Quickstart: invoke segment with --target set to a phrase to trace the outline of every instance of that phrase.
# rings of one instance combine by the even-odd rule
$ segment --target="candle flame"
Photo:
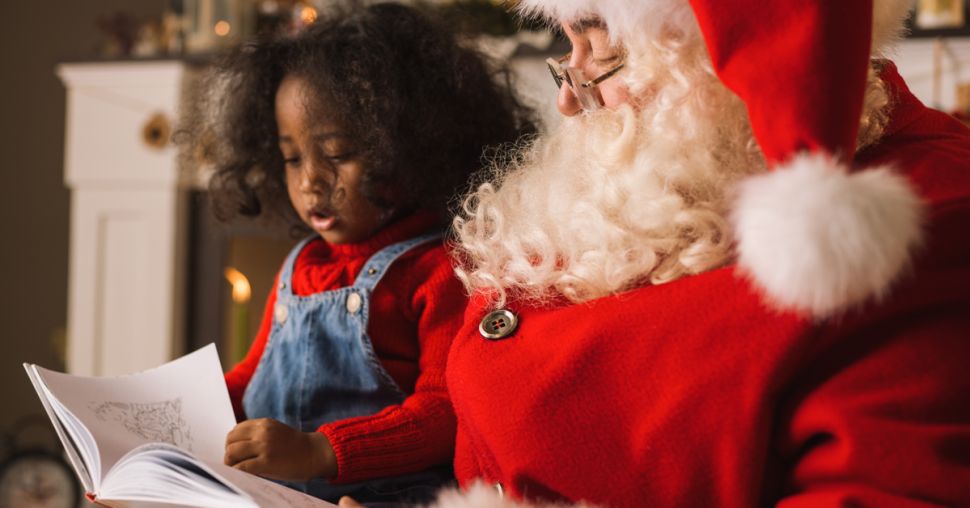
[[[224,276],[232,286],[232,300],[236,303],[245,303],[249,301],[251,296],[251,286],[247,278],[239,271],[232,267],[227,267],[224,272]]]

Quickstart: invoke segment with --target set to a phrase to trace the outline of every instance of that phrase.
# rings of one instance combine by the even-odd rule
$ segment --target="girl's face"
[[[324,118],[309,118],[307,107],[307,84],[301,77],[286,76],[276,92],[275,112],[278,128],[279,144],[284,160],[288,195],[294,208],[302,220],[326,241],[333,244],[358,243],[370,237],[383,225],[388,214],[365,198],[360,189],[364,170],[353,145],[339,126]]]
[[[571,67],[581,70],[587,79],[595,79],[622,63],[624,55],[622,48],[610,44],[607,26],[596,19],[585,19],[574,23],[562,23],[563,30],[572,47],[568,62]],[[596,87],[603,107],[613,109],[623,104],[632,104],[628,88],[620,76],[614,75],[599,83]],[[557,99],[557,107],[564,116],[573,116],[582,110],[578,100],[569,87],[564,84],[559,91]]]

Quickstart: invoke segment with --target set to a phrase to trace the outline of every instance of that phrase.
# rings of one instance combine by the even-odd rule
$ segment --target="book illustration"
[[[191,452],[193,442],[190,427],[182,416],[182,401],[179,397],[159,402],[141,403],[117,402],[89,402],[88,406],[101,421],[119,423],[130,433],[140,437],[149,442],[158,442],[167,443]]]

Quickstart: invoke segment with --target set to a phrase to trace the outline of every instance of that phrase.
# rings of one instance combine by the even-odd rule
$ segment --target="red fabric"
[[[730,267],[577,305],[545,308],[511,305],[521,322],[514,336],[497,342],[483,339],[476,328],[485,312],[482,299],[474,297],[448,360],[448,385],[458,419],[455,471],[464,486],[476,478],[499,483],[515,497],[578,501],[614,507],[672,506],[701,507],[970,506],[970,240],[965,231],[970,218],[970,131],[946,115],[923,107],[906,89],[891,66],[886,71],[897,103],[888,137],[854,161],[865,166],[892,161],[921,191],[930,209],[926,243],[909,276],[885,299],[833,321],[818,323],[768,309],[758,294]]]
[[[823,0],[807,2],[748,0],[690,0],[720,80],[746,103],[755,136],[769,163],[785,162],[799,151],[821,151],[842,156],[853,154],[862,106],[870,50],[873,0]]]
[[[343,483],[416,471],[449,461],[453,453],[455,422],[445,388],[444,371],[448,348],[461,322],[461,314],[467,300],[461,284],[454,276],[449,256],[441,243],[431,243],[411,251],[395,261],[373,292],[368,332],[381,363],[398,384],[411,395],[400,405],[391,406],[375,415],[344,420],[321,426],[319,431],[327,435],[336,453],[338,470],[334,483]],[[298,257],[294,265],[293,291],[302,296],[351,285],[366,261],[381,248],[426,232],[435,222],[431,214],[419,214],[392,225],[362,244],[348,245],[330,245],[320,240],[310,242]],[[268,297],[261,327],[247,356],[225,376],[231,399],[238,418],[243,419],[242,396],[258,365],[269,336],[276,298],[275,290]]]

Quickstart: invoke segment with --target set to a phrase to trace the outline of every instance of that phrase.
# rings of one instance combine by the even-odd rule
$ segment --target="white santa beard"
[[[645,283],[661,283],[722,266],[732,260],[731,237],[727,220],[728,190],[742,177],[765,168],[753,144],[743,105],[716,82],[711,82],[676,86],[688,91],[677,100],[657,101],[639,112],[627,107],[564,119],[558,129],[522,151],[520,159],[509,167],[497,167],[492,178],[466,199],[463,212],[455,221],[462,264],[457,273],[471,291],[482,290],[495,296],[494,305],[504,305],[509,297],[537,303],[561,296],[576,303],[620,292]],[[699,90],[705,94],[702,101],[692,95]]]

